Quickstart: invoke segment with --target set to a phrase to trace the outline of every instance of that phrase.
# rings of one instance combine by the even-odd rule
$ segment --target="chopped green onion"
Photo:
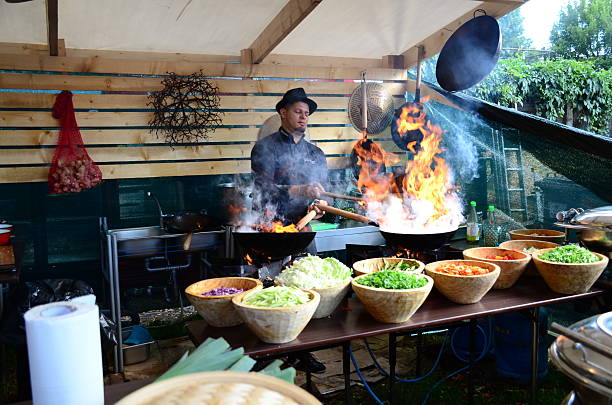
[[[560,263],[592,263],[600,261],[600,257],[594,254],[587,249],[577,246],[579,245],[571,244],[570,245],[560,246],[553,249],[538,256],[539,259]]]
[[[366,286],[377,288],[390,289],[410,289],[419,288],[425,286],[428,281],[424,276],[411,273],[408,273],[401,271],[384,270],[382,271],[374,272],[364,277],[357,279],[356,283]]]

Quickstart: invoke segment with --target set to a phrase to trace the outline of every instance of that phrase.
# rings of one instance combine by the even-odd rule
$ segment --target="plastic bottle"
[[[483,225],[483,236],[484,246],[495,247],[498,245],[499,239],[499,228],[495,216],[495,209],[493,205],[489,205],[488,210],[487,217]]]
[[[467,227],[466,231],[467,235],[466,239],[469,244],[478,244],[480,239],[480,224],[478,223],[478,219],[476,209],[476,202],[471,200],[470,205],[470,210],[468,214],[467,221]]]

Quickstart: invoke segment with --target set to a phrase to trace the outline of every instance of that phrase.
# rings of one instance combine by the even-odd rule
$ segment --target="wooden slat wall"
[[[0,62],[0,89],[15,89],[15,92],[0,91],[0,183],[46,181],[58,134],[58,121],[51,116],[51,110],[56,94],[33,92],[43,90],[99,91],[105,94],[75,94],[73,99],[78,123],[89,153],[100,166],[105,179],[243,173],[250,171],[250,152],[261,124],[276,113],[273,109],[281,94],[291,88],[302,87],[317,100],[320,110],[311,116],[310,138],[327,154],[330,168],[346,167],[351,147],[361,135],[350,126],[346,109],[349,95],[358,84],[351,81],[360,77],[361,69],[346,67],[339,68],[299,67],[272,65],[244,65],[215,63],[177,62],[128,59],[73,57],[53,57],[37,55],[3,55]],[[151,75],[162,75],[169,71],[191,73],[202,68],[221,91],[221,109],[235,111],[224,111],[223,126],[212,133],[208,141],[190,146],[168,147],[146,127],[152,113],[148,106],[146,92],[161,89],[161,78]],[[368,68],[368,79],[381,80],[400,104],[408,82],[404,70]],[[380,139],[386,150],[400,152],[391,141]],[[235,125],[248,127],[230,128]],[[377,138],[389,137],[388,133]]]

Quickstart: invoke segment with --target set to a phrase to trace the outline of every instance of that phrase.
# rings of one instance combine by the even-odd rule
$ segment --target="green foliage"
[[[502,48],[530,48],[532,44],[531,39],[525,37],[524,26],[524,20],[519,8],[502,17],[498,21],[502,35]]]
[[[607,135],[607,122],[612,112],[612,70],[598,70],[590,60],[581,61],[565,59],[542,60],[527,65],[520,55],[512,59],[501,60],[492,74],[484,81],[467,92],[473,96],[508,107],[516,108],[528,105],[532,105],[537,115],[556,121],[565,118],[567,107],[570,106],[574,113],[574,126]]]
[[[555,23],[551,32],[550,39],[553,51],[564,58],[579,59],[586,59],[596,57],[601,58],[607,67],[611,67],[612,51],[612,2],[608,0],[577,0],[571,2],[560,12],[559,21]]]

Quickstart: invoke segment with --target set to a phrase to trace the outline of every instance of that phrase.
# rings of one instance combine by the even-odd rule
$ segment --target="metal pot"
[[[219,199],[221,206],[222,220],[223,224],[237,226],[242,223],[242,216],[251,210],[252,202],[251,191],[252,193],[252,187],[248,186],[244,187],[240,187],[235,183],[222,183],[217,186],[221,195]]]
[[[612,358],[610,354],[612,350],[612,311],[604,314],[594,316],[578,322],[568,328],[572,336],[559,335],[549,349],[549,356],[557,368],[571,379],[574,385],[574,393],[566,398],[565,403],[576,405],[612,405]],[[591,346],[589,341],[595,341],[596,346]]]

